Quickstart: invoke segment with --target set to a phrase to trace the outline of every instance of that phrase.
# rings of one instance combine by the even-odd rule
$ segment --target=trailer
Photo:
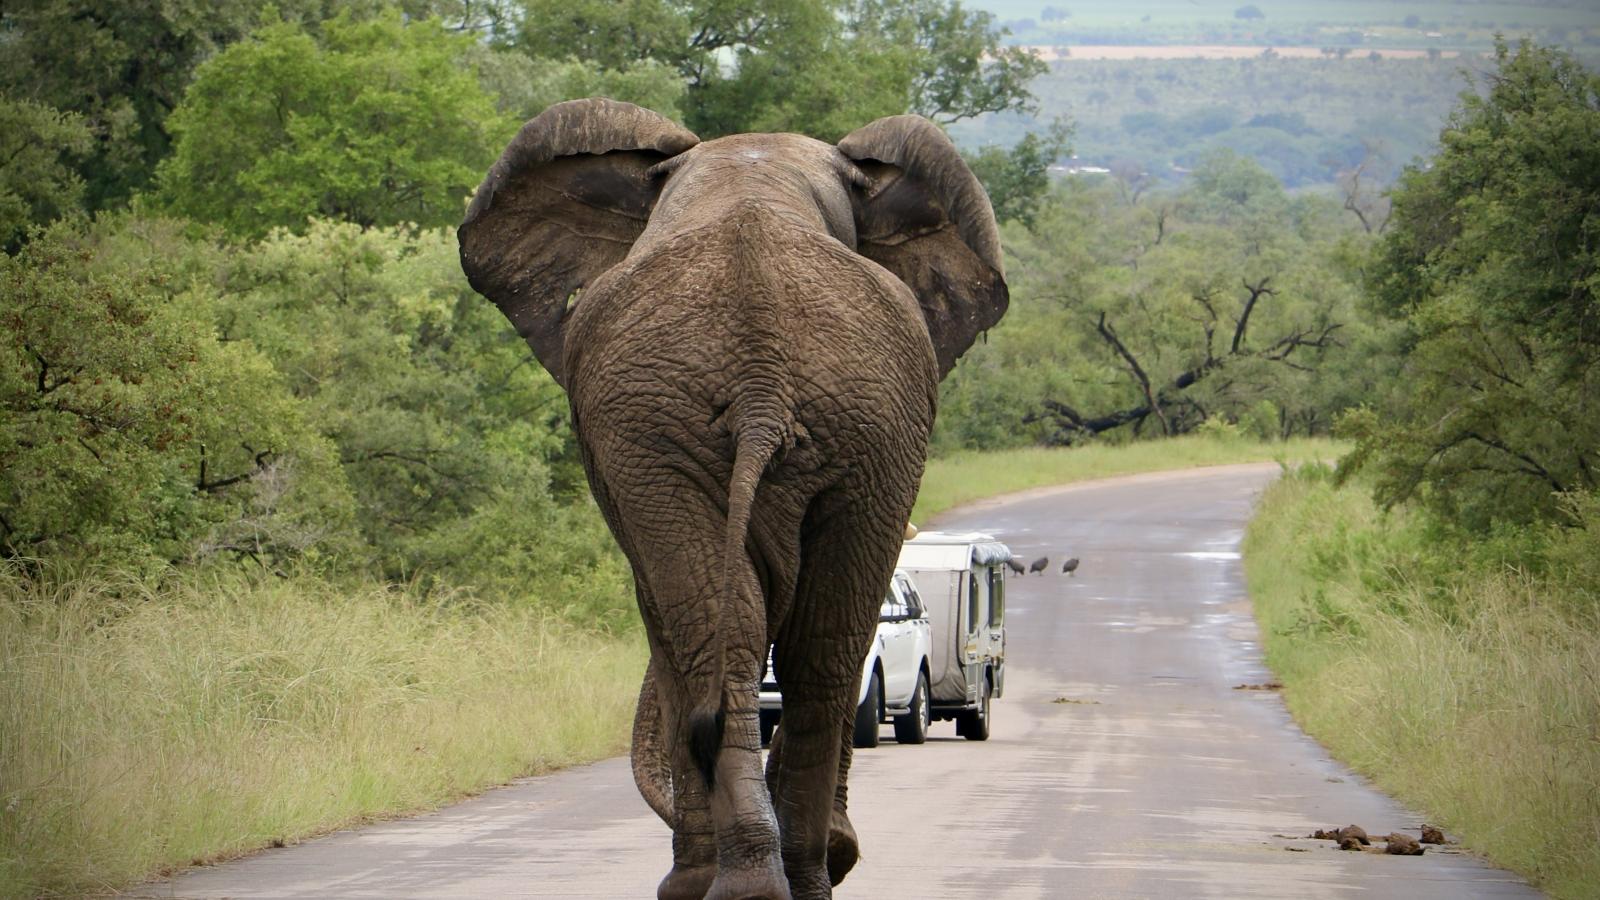
[[[992,700],[1003,695],[1006,636],[1004,623],[1006,562],[1012,556],[1008,546],[985,533],[922,532],[904,543],[898,565],[910,575],[929,611],[933,634],[930,661],[931,715],[934,720],[955,720],[958,735],[974,741],[988,740]]]

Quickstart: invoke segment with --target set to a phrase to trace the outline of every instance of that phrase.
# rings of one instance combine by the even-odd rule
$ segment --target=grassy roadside
[[[260,584],[176,585],[129,595],[127,586],[85,578],[54,589],[0,576],[0,896],[76,896],[123,885],[164,869],[245,852],[369,818],[433,807],[520,775],[613,755],[623,750],[644,655],[641,638],[590,634],[526,609],[441,607],[381,588],[351,591],[303,578]]]
[[[1556,898],[1600,897],[1600,659],[1600,612],[1547,575],[1538,578],[1499,564],[1443,554],[1421,518],[1402,509],[1383,515],[1360,485],[1335,490],[1324,469],[1280,480],[1264,496],[1244,542],[1245,564],[1269,663],[1286,685],[1285,701],[1306,731],[1388,793],[1428,814],[1477,853],[1524,875]]]
[[[1320,459],[1333,460],[1345,450],[1341,443],[1325,439],[1298,439],[1266,443],[1238,436],[1194,434],[1164,440],[1121,445],[1092,445],[1079,448],[1032,448],[984,453],[958,453],[929,461],[912,519],[919,524],[946,510],[987,497],[1035,488],[1130,474],[1226,464],[1280,461],[1291,463]]]

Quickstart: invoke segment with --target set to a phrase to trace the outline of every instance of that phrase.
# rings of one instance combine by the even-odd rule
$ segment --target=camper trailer
[[[898,565],[911,576],[928,610],[932,627],[932,647],[930,657],[931,713],[934,720],[955,720],[957,734],[979,742],[989,737],[991,700],[1002,696],[1004,684],[1005,629],[1004,625],[1006,561],[1012,556],[1008,547],[988,534],[923,532],[904,543]]]

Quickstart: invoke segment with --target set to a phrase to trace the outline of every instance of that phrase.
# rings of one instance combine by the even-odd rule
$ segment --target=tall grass
[[[1538,576],[1472,561],[1470,548],[1449,548],[1417,513],[1380,513],[1360,487],[1334,489],[1324,472],[1280,480],[1263,498],[1245,541],[1245,564],[1270,663],[1286,685],[1287,704],[1302,726],[1340,758],[1401,800],[1421,810],[1493,861],[1519,872],[1556,897],[1600,897],[1600,616],[1592,603],[1579,600],[1554,572]]]
[[[583,631],[527,609],[425,603],[388,588],[351,590],[300,578],[263,584],[187,582],[151,589],[87,577],[53,586],[0,574],[0,896],[73,895],[121,885],[166,868],[243,852],[369,817],[431,807],[513,777],[621,752],[645,655],[639,636],[611,637]]]
[[[1221,434],[1193,434],[1157,441],[1146,441],[1120,445],[1096,444],[1073,448],[1029,448],[991,452],[961,452],[929,460],[912,519],[920,523],[948,509],[991,496],[1042,487],[1128,474],[1226,464],[1276,461],[1295,462],[1316,459],[1334,459],[1344,451],[1341,443],[1326,439],[1299,438],[1271,443],[1225,433]]]

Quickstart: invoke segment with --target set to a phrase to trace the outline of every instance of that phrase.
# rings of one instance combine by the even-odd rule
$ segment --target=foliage
[[[493,306],[471,291],[460,271],[454,234],[447,230],[369,229],[324,220],[313,222],[303,236],[280,231],[231,258],[217,276],[230,299],[218,318],[224,339],[250,341],[269,357],[306,408],[309,423],[337,446],[343,473],[359,503],[359,530],[389,578],[473,585],[490,595],[529,598],[548,606],[573,606],[588,622],[616,615],[616,586],[626,583],[625,570],[582,486],[564,396]]]
[[[481,84],[495,97],[497,110],[519,123],[532,118],[551,105],[568,100],[597,96],[633,103],[680,121],[686,85],[673,68],[655,59],[641,59],[610,70],[576,58],[534,58],[512,50],[493,50],[479,46],[473,52]]]
[[[1009,150],[988,146],[966,157],[967,162],[986,190],[997,220],[1001,222],[1015,221],[1031,229],[1050,186],[1049,167],[1070,152],[1071,129],[1064,121],[1057,120],[1045,134],[1030,132]]]
[[[273,227],[302,228],[310,214],[340,218],[365,226],[411,222],[426,226],[458,223],[464,201],[511,134],[513,124],[495,111],[493,100],[464,62],[471,39],[448,33],[438,20],[406,21],[393,12],[363,21],[344,15],[322,24],[320,40],[300,25],[280,21],[257,28],[250,39],[231,46],[197,69],[194,84],[167,122],[175,137],[173,155],[159,166],[160,195],[173,212],[222,225],[239,235],[261,235]]]
[[[754,15],[782,15],[782,4],[755,2],[743,4],[682,3],[677,0],[521,0],[520,24],[511,43],[517,51],[533,59],[579,58],[604,70],[618,70],[640,61],[656,61],[676,68],[697,62],[703,52],[723,42],[713,29],[733,25],[727,17],[747,10]],[[792,20],[775,18],[773,24],[793,25]]]
[[[1486,95],[1466,94],[1441,139],[1441,152],[1425,167],[1412,167],[1393,196],[1394,213],[1371,275],[1375,306],[1405,324],[1405,390],[1389,406],[1349,418],[1347,428],[1362,444],[1350,466],[1376,465],[1381,500],[1390,504],[1420,493],[1465,524],[1486,529],[1496,520],[1526,521],[1557,516],[1561,494],[1600,489],[1600,276],[1600,79],[1560,52],[1525,44],[1514,51],[1502,43]]]
[[[0,249],[15,251],[30,225],[46,223],[79,207],[84,184],[72,167],[73,157],[87,153],[92,135],[80,116],[62,112],[35,102],[13,100],[0,95]]]
[[[90,210],[114,208],[147,183],[157,161],[167,153],[171,140],[165,125],[166,115],[179,103],[195,65],[225,44],[243,34],[252,22],[258,5],[244,0],[198,3],[175,3],[162,0],[123,0],[114,4],[94,0],[24,0],[6,3],[0,16],[0,88],[14,98],[31,100],[80,117],[92,130],[94,141],[79,172],[87,183],[87,200]]]
[[[1375,346],[1384,338],[1358,316],[1356,280],[1348,247],[1360,244],[1353,219],[1324,197],[1290,197],[1272,176],[1248,161],[1220,153],[1206,161],[1182,191],[1149,193],[1128,179],[1065,179],[1042,207],[1031,230],[1011,225],[1004,231],[1013,301],[1008,316],[967,356],[943,387],[936,449],[1005,447],[1028,443],[1070,443],[1105,436],[1183,433],[1216,415],[1274,435],[1326,433],[1333,413],[1368,395],[1381,369],[1350,351]],[[1262,419],[1265,402],[1277,415],[1270,428]]]
[[[178,261],[186,249],[166,225],[153,224],[134,252],[117,236],[67,223],[51,228],[13,257],[0,258],[0,283],[9,302],[0,320],[0,400],[7,424],[0,434],[0,537],[6,557],[68,556],[137,568],[158,560],[178,561],[227,551],[266,563],[340,552],[340,527],[352,517],[351,503],[332,445],[310,427],[304,407],[291,396],[269,360],[249,344],[217,341],[210,325],[216,299]]]
[[[984,114],[1007,111],[1034,112],[1029,82],[1046,70],[1046,65],[1026,49],[1000,44],[1006,32],[988,11],[964,9],[959,0],[856,0],[847,12],[858,43],[865,40],[880,46],[910,49],[911,96],[908,110],[945,125]]]
[[[1505,528],[1486,538],[1411,504],[1381,511],[1372,500],[1369,482],[1336,489],[1330,469],[1318,466],[1283,478],[1262,496],[1244,544],[1245,565],[1268,661],[1285,686],[1285,698],[1298,723],[1343,761],[1495,863],[1518,871],[1554,898],[1592,897],[1600,886],[1600,857],[1593,852],[1592,834],[1600,816],[1600,732],[1600,697],[1593,678],[1600,665],[1600,569],[1568,566],[1567,560],[1600,558],[1600,521],[1590,513],[1580,526]]]
[[[577,59],[604,72],[624,71],[645,61],[674,68],[686,85],[682,108],[686,124],[704,139],[741,131],[796,131],[832,141],[872,118],[913,111],[946,123],[993,111],[1032,109],[1027,84],[1044,66],[1028,52],[1001,44],[1004,34],[989,13],[964,9],[958,0],[752,0],[738,4],[713,0],[632,0],[628,2],[524,0],[523,26],[512,44],[535,59]]]

